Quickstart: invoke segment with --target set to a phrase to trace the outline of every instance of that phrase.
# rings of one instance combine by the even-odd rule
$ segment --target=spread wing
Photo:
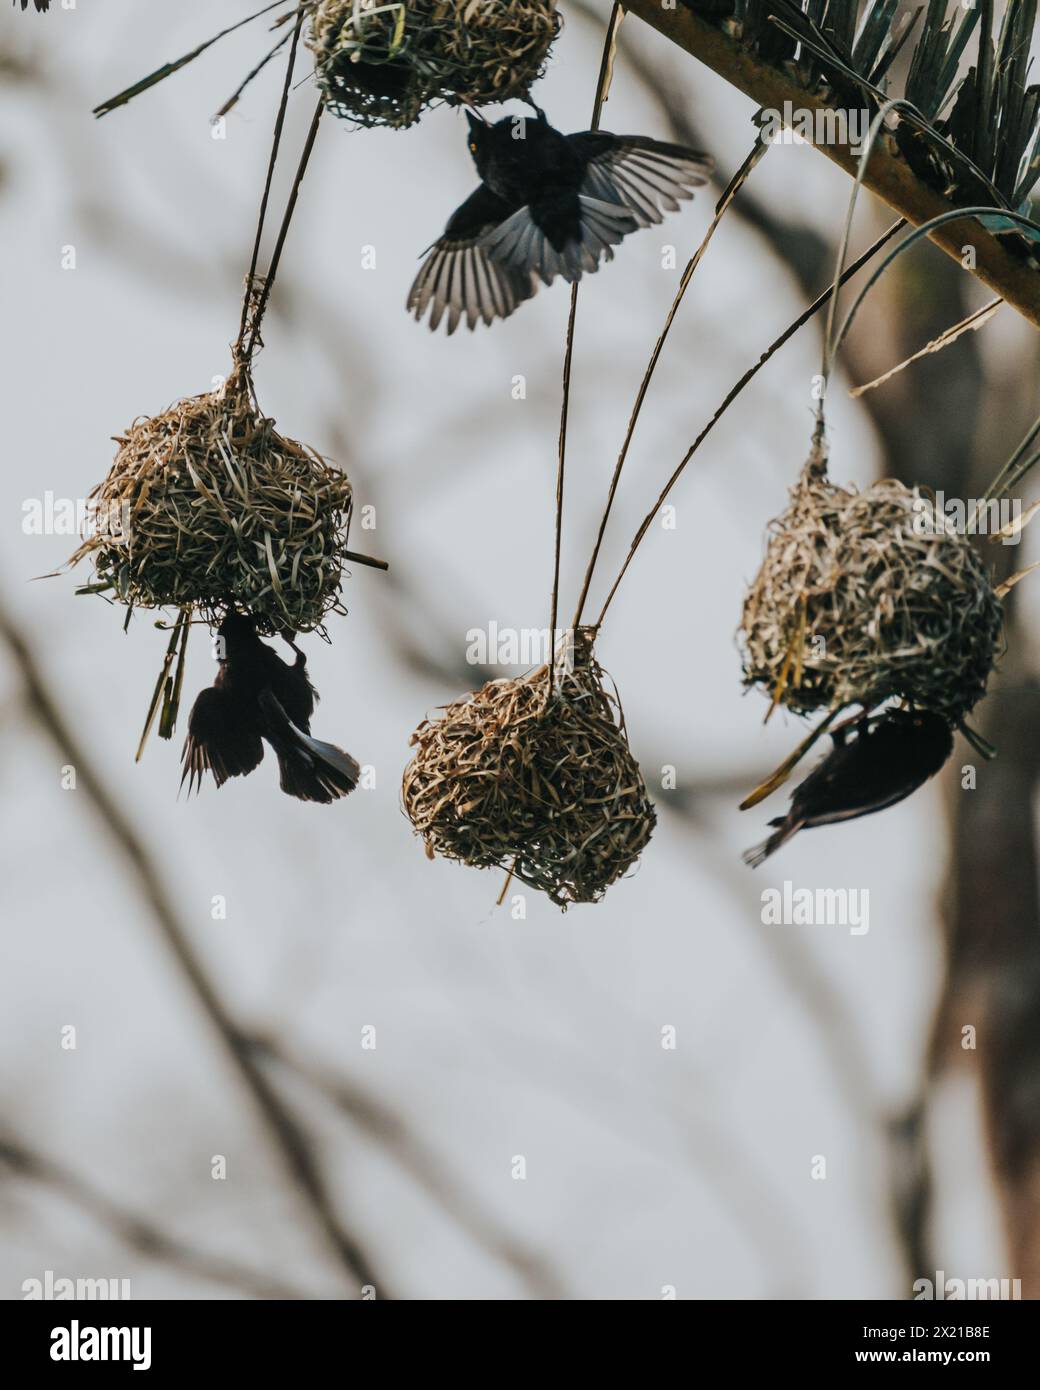
[[[678,211],[681,200],[691,199],[694,188],[706,183],[714,165],[710,157],[682,146],[639,136],[620,136],[597,132],[581,132],[568,137],[569,141],[588,162],[581,192],[586,196],[624,207],[644,227],[662,222],[664,211]]]
[[[429,327],[435,331],[447,312],[448,335],[454,332],[463,316],[471,330],[481,318],[488,326],[494,319],[508,317],[520,303],[534,295],[538,284],[530,274],[492,259],[482,240],[515,210],[483,184],[455,211],[440,239],[432,246],[409,292],[407,307],[419,321],[430,310]]]
[[[228,778],[251,773],[263,759],[263,747],[258,724],[226,690],[211,686],[203,690],[196,699],[189,718],[188,732],[182,754],[182,786],[187,779],[189,794],[200,789],[203,776],[207,771],[211,772],[218,789]]]

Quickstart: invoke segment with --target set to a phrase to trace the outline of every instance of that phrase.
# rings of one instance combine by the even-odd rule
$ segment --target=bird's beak
[[[473,108],[466,107],[466,115],[471,133],[484,128],[487,126],[487,122],[483,116]]]

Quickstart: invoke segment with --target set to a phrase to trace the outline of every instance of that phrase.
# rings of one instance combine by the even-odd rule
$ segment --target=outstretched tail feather
[[[744,852],[742,858],[749,867],[755,868],[759,866],[802,828],[804,821],[782,818],[770,823],[780,827],[764,841]]]
[[[306,756],[301,748],[294,746],[283,746],[276,749],[280,772],[280,786],[282,791],[300,800],[326,804],[345,796],[355,789],[360,771],[348,773],[321,758]]]
[[[743,852],[742,858],[745,864],[752,868],[758,868],[772,852],[769,847],[770,841],[768,840]]]
[[[317,760],[319,774],[324,782],[339,789],[339,795],[345,795],[356,788],[361,772],[360,766],[353,757],[338,747],[303,733],[291,725],[295,736],[311,756]]]
[[[265,689],[259,697],[259,703],[271,727],[269,734],[278,758],[280,771],[280,785],[283,791],[299,799],[327,804],[354,791],[360,777],[360,767],[354,758],[336,746],[314,738],[300,730],[287,716],[281,704],[271,691]]]
[[[276,750],[280,774],[279,785],[283,792],[299,800],[321,804],[329,804],[347,794],[356,784],[346,785],[327,773],[324,765],[306,760],[296,747],[282,746]]]
[[[578,198],[581,235],[557,249],[533,216],[531,208],[525,205],[484,238],[484,245],[491,261],[518,276],[537,277],[548,286],[557,276],[573,284],[587,271],[594,271],[602,260],[613,258],[612,248],[640,226],[637,216],[627,207],[582,193]]]

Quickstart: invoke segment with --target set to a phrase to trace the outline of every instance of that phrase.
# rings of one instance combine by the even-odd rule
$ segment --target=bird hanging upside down
[[[953,749],[953,734],[948,722],[932,712],[891,710],[878,716],[861,718],[832,731],[833,750],[793,793],[789,813],[770,822],[777,829],[766,841],[743,854],[746,863],[755,868],[802,829],[854,819],[890,807],[908,796],[941,769]]]
[[[662,222],[663,210],[678,211],[680,199],[692,198],[692,188],[705,184],[714,164],[709,157],[684,147],[647,138],[589,131],[566,135],[552,127],[537,107],[537,119],[507,117],[492,125],[467,111],[470,151],[483,182],[452,216],[442,237],[433,245],[411,289],[407,304],[419,321],[430,308],[429,328],[436,330],[446,312],[450,335],[464,316],[469,327],[509,316],[521,302],[535,295],[540,280],[549,285],[558,275],[572,283],[613,257],[613,247],[632,231]]]
[[[182,757],[182,786],[187,779],[189,792],[200,789],[203,773],[210,771],[218,788],[230,777],[249,775],[263,760],[263,740],[271,745],[279,761],[281,790],[298,799],[326,804],[351,792],[357,784],[361,769],[352,757],[335,746],[310,737],[310,720],[318,697],[306,673],[306,658],[298,648],[294,665],[287,664],[257,636],[254,619],[229,609],[218,630],[224,649],[215,683],[198,695],[191,712]]]

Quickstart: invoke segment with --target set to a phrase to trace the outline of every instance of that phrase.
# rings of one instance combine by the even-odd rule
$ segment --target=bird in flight
[[[776,830],[766,841],[743,854],[745,862],[755,868],[802,829],[855,819],[889,807],[907,797],[941,769],[953,749],[953,735],[948,721],[933,712],[891,710],[874,717],[858,719],[832,731],[833,750],[794,791],[787,815],[769,822]]]
[[[351,792],[357,784],[361,770],[353,758],[338,747],[310,737],[310,721],[318,696],[306,672],[306,658],[300,650],[291,666],[258,637],[253,618],[229,609],[217,631],[223,648],[215,684],[199,693],[191,712],[182,757],[182,787],[187,779],[189,793],[200,788],[204,773],[211,772],[218,789],[228,778],[249,775],[264,757],[264,740],[273,748],[279,762],[281,790],[297,799],[327,804]]]
[[[542,284],[561,277],[572,284],[613,257],[613,250],[630,232],[662,222],[664,211],[675,211],[710,174],[714,163],[709,157],[682,146],[643,137],[588,131],[566,135],[552,127],[537,107],[537,118],[507,117],[491,125],[468,110],[469,148],[482,182],[451,216],[444,233],[431,247],[409,292],[407,306],[420,321],[429,310],[429,326],[434,331],[446,316],[449,335],[464,318],[469,327],[507,317]]]

